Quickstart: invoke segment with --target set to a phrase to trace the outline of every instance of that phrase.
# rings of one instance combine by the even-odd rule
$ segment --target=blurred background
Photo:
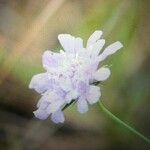
[[[110,110],[120,118],[135,128],[148,137],[150,137],[150,121],[149,117],[150,113],[150,67],[150,27],[150,1],[148,0],[0,0],[0,150],[78,150],[127,150],[144,150],[150,149],[149,145],[123,128],[119,126],[104,114],[96,104],[91,107],[88,113],[82,115],[77,112],[75,104],[66,110],[65,109],[66,120],[64,124],[54,125],[49,118],[46,122],[35,119],[32,112],[36,109],[36,104],[40,96],[34,91],[27,88],[33,75],[45,71],[42,67],[41,58],[43,52],[48,49],[59,51],[60,47],[57,38],[58,33],[69,33],[76,36],[80,36],[85,40],[96,30],[103,30],[107,45],[118,40],[123,43],[124,48],[103,63],[111,66],[112,74],[110,78],[101,85],[102,95],[101,99],[106,106]]]

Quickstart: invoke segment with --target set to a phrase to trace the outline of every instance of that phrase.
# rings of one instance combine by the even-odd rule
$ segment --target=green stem
[[[104,112],[113,120],[119,124],[126,128],[133,133],[145,141],[150,144],[150,139],[149,139],[140,133],[130,126],[128,125],[117,117],[110,112],[102,103],[103,102],[99,102],[99,105],[103,112]]]

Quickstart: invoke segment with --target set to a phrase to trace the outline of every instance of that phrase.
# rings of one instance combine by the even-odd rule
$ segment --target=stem
[[[99,105],[103,112],[104,112],[113,120],[119,124],[126,128],[133,133],[145,141],[150,144],[150,139],[149,139],[140,133],[130,126],[128,125],[117,117],[110,112],[102,103],[103,102],[99,102]]]

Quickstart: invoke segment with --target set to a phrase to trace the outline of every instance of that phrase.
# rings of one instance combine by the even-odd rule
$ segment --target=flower
[[[58,39],[62,46],[64,50],[60,50],[59,54],[51,51],[45,51],[43,55],[43,66],[47,72],[33,76],[33,77],[30,83],[29,88],[34,89],[42,95],[42,96],[37,105],[37,110],[33,112],[35,116],[40,119],[47,119],[50,115],[53,122],[57,123],[64,122],[64,115],[62,111],[63,107],[68,104],[74,99],[77,104],[77,108],[80,113],[84,113],[88,111],[88,104],[93,104],[97,102],[101,95],[100,88],[93,83],[104,81],[110,76],[110,69],[107,67],[100,67],[98,70],[99,63],[104,60],[110,55],[114,53],[122,47],[122,44],[118,41],[112,44],[105,48],[103,52],[101,51],[105,43],[105,39],[101,39],[102,31],[97,30],[88,39],[86,47],[83,46],[83,41],[80,37],[75,37],[69,34],[62,34],[58,35]]]

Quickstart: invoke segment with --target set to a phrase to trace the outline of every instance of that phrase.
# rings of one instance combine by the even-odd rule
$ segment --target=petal
[[[122,43],[121,43],[118,41],[112,44],[107,47],[106,48],[103,52],[99,57],[99,61],[102,61],[107,58],[107,56],[114,54],[116,51],[123,47]]]
[[[37,105],[38,109],[39,107],[43,109],[46,109],[46,103],[48,105],[53,102],[57,100],[58,99],[58,95],[54,92],[51,90],[46,91],[43,95],[42,93],[42,96],[38,102]]]
[[[41,101],[41,98],[37,104],[37,107],[40,109],[44,110],[48,108],[46,107],[48,107],[50,103],[46,101]]]
[[[87,101],[91,104],[92,104],[96,103],[99,99],[101,95],[100,88],[101,87],[94,86],[90,86],[90,88],[89,93],[87,97]]]
[[[58,34],[58,39],[65,51],[71,53],[75,53],[79,51],[79,50],[83,48],[83,40],[82,39],[78,37],[76,38],[73,36],[69,34],[60,34],[59,36]]]
[[[84,98],[80,97],[77,101],[77,108],[80,113],[84,113],[88,111],[88,103],[87,102]]]
[[[61,54],[57,53],[53,53],[53,52],[47,50],[47,51],[44,52],[43,57],[42,56],[43,67],[47,70],[54,68],[54,69],[58,67],[60,64],[62,59]]]
[[[77,37],[76,39],[75,37],[75,52],[77,52],[83,49],[83,40],[81,38]]]
[[[38,118],[42,120],[43,120],[47,119],[49,115],[45,110],[39,109],[33,112],[36,118]]]
[[[53,91],[51,90],[47,90],[49,91],[46,91],[42,97],[43,100],[48,102],[52,102],[59,98],[57,94]]]
[[[48,108],[46,109],[48,114],[53,113],[59,110],[64,103],[65,102],[61,100],[57,100],[55,101],[48,105],[50,106],[46,107]]]
[[[60,43],[64,49],[65,51],[70,53],[74,52],[75,42],[75,37],[74,37],[69,34],[59,34],[58,37],[58,39]]]
[[[67,92],[62,89],[63,88],[59,88],[55,90],[57,91],[56,92],[57,96],[61,97],[61,99],[64,99],[66,95]]]
[[[107,79],[108,79],[108,78],[110,75],[111,74],[110,69],[105,67],[102,67],[94,73],[93,78],[98,81],[103,81]]]
[[[65,119],[64,116],[63,112],[60,110],[56,111],[58,112],[52,113],[51,118],[54,123],[63,123]]]
[[[92,49],[92,57],[98,56],[105,43],[105,40],[103,39],[99,40],[97,42],[93,44]]]
[[[73,99],[77,99],[78,95],[78,94],[76,90],[72,90],[66,95],[65,99],[67,103],[70,103]]]
[[[47,73],[40,73],[42,74],[38,74],[33,76],[29,85],[29,88],[34,89],[39,93],[43,93],[44,92],[50,88],[51,88],[50,81],[49,81]]]
[[[80,81],[78,84],[78,93],[81,94],[85,94],[88,90],[89,87],[87,83],[83,81]]]
[[[67,78],[61,77],[63,78],[59,78],[59,84],[61,88],[65,91],[70,91],[72,88],[71,80],[68,78]]]
[[[99,40],[102,34],[102,31],[98,30],[94,32],[89,38],[87,42],[87,47],[88,47],[93,44],[98,40]]]

